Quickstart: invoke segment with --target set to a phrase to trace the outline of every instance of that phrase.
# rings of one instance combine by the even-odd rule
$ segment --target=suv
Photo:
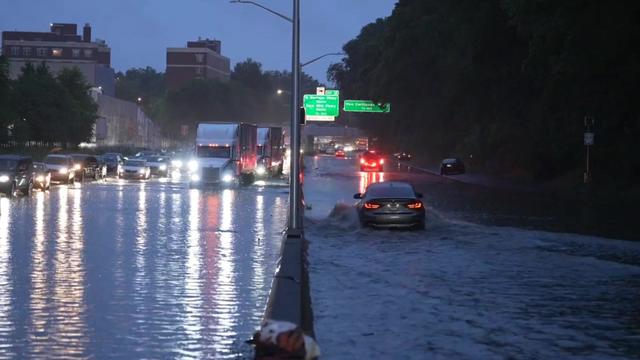
[[[360,156],[360,172],[370,171],[374,171],[383,172],[384,168],[384,158],[380,154],[373,150],[369,150],[364,153]]]
[[[27,156],[11,155],[0,155],[0,191],[9,196],[13,197],[17,195],[18,191],[25,195],[30,195],[33,188],[33,176],[34,172],[32,158]]]
[[[75,181],[75,173],[73,160],[71,156],[65,155],[51,154],[46,157],[44,161],[45,165],[50,170],[51,176],[51,181],[60,181],[67,184],[74,183]]]

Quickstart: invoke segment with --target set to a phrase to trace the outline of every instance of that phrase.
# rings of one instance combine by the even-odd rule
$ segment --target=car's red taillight
[[[379,162],[380,165],[384,164],[384,159],[380,159]]]
[[[364,208],[369,209],[376,209],[380,208],[380,205],[378,204],[373,203],[369,202],[367,202],[364,204]]]
[[[408,208],[413,209],[418,209],[423,208],[423,203],[419,201],[412,203],[406,205]]]

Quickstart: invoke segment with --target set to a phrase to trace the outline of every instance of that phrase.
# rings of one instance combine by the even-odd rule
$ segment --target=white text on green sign
[[[303,99],[303,103],[305,110],[306,114],[312,116],[331,116],[335,117],[339,115],[339,96],[335,95],[316,95],[306,94]]]
[[[344,103],[343,110],[346,112],[362,112],[385,113],[390,113],[390,103],[379,104],[369,100],[345,100]]]

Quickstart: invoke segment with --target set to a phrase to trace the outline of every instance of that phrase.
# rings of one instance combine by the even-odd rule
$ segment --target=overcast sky
[[[186,41],[204,37],[215,38],[222,41],[222,53],[231,59],[232,64],[250,57],[262,63],[264,69],[271,70],[291,69],[291,24],[252,5],[240,4],[231,4],[226,0],[0,0],[0,30],[47,31],[50,22],[67,22],[79,24],[79,33],[84,23],[89,22],[93,29],[93,37],[106,40],[112,51],[112,65],[117,71],[135,67],[151,66],[161,71],[165,71],[166,59],[166,48],[186,46]],[[357,35],[362,27],[378,18],[390,15],[396,0],[301,0],[301,27],[302,31],[301,56],[303,62],[325,53],[341,51],[342,45]],[[329,57],[307,66],[304,70],[321,81],[326,82],[326,71],[330,63],[338,61],[340,57]],[[287,15],[292,13],[292,0],[256,0],[262,4]]]

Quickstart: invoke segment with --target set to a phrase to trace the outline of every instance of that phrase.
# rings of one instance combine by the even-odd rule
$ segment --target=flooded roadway
[[[0,198],[0,359],[29,358],[245,358],[252,351],[244,342],[259,325],[274,273],[287,213],[287,188],[280,186],[255,186],[237,189],[209,190],[188,189],[186,184],[153,180],[149,182],[112,181],[52,187],[52,191],[18,199]]]

